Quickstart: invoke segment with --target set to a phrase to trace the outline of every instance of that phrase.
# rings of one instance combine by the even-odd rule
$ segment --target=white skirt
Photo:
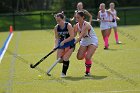
[[[102,30],[110,29],[109,22],[104,22],[102,23],[101,21],[100,28]]]
[[[98,46],[98,40],[96,36],[91,36],[93,37],[86,37],[81,39],[80,44],[80,45],[84,46],[88,46],[92,44],[96,46],[97,48]]]
[[[109,23],[109,27],[112,28],[117,27],[117,22],[115,21],[116,22],[111,22]]]

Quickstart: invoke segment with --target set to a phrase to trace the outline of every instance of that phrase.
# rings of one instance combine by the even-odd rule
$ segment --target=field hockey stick
[[[34,68],[42,62],[50,55],[54,52],[60,47],[58,46],[55,48],[49,53],[41,59],[35,64],[34,65],[32,64],[29,65],[31,66],[29,67]]]
[[[48,76],[51,76],[50,71],[51,73],[51,71],[56,65],[58,63],[62,60],[62,58],[65,54],[66,53],[70,50],[69,49],[64,53],[63,53],[61,57],[56,60],[48,70],[47,73]]]
[[[92,21],[97,22],[98,22],[100,21],[96,19],[92,19]]]
[[[56,65],[56,64],[60,62],[61,59],[62,61],[62,58],[58,58],[54,63],[55,64],[51,64],[53,65],[48,69],[47,74],[49,76],[51,76],[50,71],[51,73],[51,71]]]

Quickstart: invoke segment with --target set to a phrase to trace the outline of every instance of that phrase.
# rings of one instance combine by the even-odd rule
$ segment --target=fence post
[[[44,20],[45,22],[44,17],[44,13],[42,13],[42,20],[43,30],[44,28],[44,23],[45,25]]]
[[[126,20],[126,10],[124,8],[124,25],[127,25]]]
[[[13,22],[13,29],[16,30],[15,25],[15,10],[14,6],[15,0],[12,0],[12,7],[13,9],[12,10],[13,14],[12,12]]]
[[[41,29],[43,29],[44,23],[44,13],[42,11],[40,14],[40,23]]]
[[[15,23],[15,13],[13,11],[13,29],[16,30]]]

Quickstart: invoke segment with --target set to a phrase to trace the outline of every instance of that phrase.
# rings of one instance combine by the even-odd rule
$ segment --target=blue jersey
[[[59,38],[58,44],[59,46],[61,42],[65,39],[69,38],[70,36],[67,28],[68,24],[66,21],[65,24],[64,28],[61,28],[58,24],[57,29],[57,30]],[[65,43],[64,45],[59,47],[61,49],[71,46],[73,46],[74,45],[75,39],[74,39],[70,41]]]

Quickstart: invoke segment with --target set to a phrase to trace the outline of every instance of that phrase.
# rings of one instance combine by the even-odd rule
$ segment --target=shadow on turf
[[[115,49],[109,48],[108,51],[118,51],[120,49]]]
[[[114,48],[116,49],[110,48],[106,50],[109,51],[115,51],[124,50],[122,49],[118,49]],[[111,44],[113,45],[122,46],[127,44],[125,43],[121,43],[123,44]]]
[[[89,77],[73,77],[69,76],[63,79],[74,81],[84,80],[89,79],[95,80],[99,80],[107,78],[107,76],[100,76],[92,75]]]
[[[126,45],[126,43],[124,43],[118,44],[114,43],[111,45],[115,45],[120,46]]]
[[[124,50],[122,49],[116,49],[110,48],[104,51],[115,51]]]

